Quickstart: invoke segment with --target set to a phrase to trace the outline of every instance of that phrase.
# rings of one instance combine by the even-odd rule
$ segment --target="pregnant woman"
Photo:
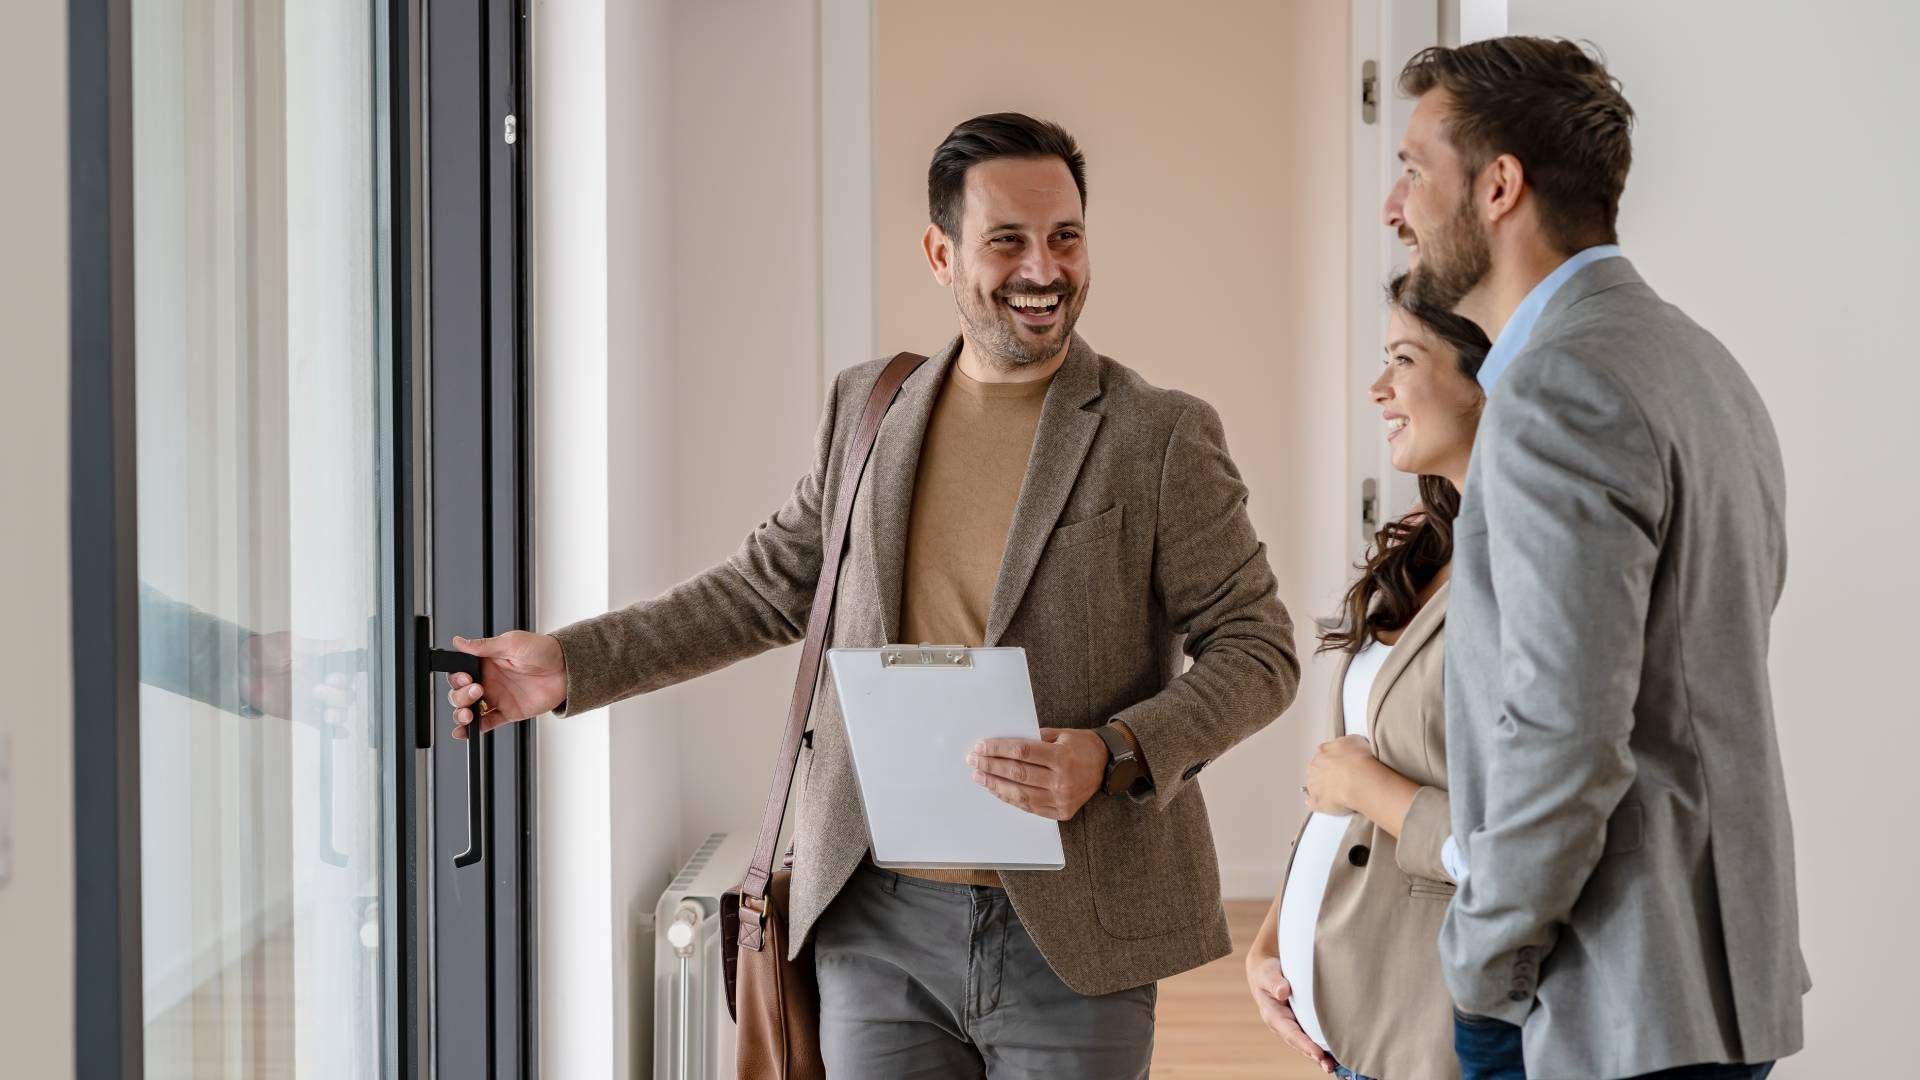
[[[1490,345],[1478,327],[1455,314],[1410,307],[1398,278],[1389,288],[1391,307],[1385,369],[1369,391],[1382,410],[1394,469],[1419,475],[1420,506],[1380,531],[1338,618],[1322,629],[1321,650],[1343,654],[1326,742],[1309,765],[1304,793],[1311,812],[1294,846],[1288,875],[1247,957],[1247,982],[1267,1027],[1330,1074],[1361,1080],[1449,1080],[1458,1076],[1450,1002],[1440,971],[1436,937],[1454,885],[1441,856],[1450,828],[1444,737],[1443,642],[1452,531],[1484,396],[1475,377]]]

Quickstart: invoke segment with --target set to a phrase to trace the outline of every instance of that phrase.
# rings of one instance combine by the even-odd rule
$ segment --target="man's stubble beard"
[[[1069,286],[1062,300],[1058,323],[1053,332],[1037,344],[1024,335],[1015,318],[996,298],[988,300],[986,311],[976,308],[970,299],[976,295],[968,284],[957,278],[954,288],[956,305],[967,340],[973,343],[989,366],[1002,371],[1014,371],[1055,358],[1070,340],[1089,291],[1090,281],[1076,288]]]
[[[1440,234],[1422,239],[1423,257],[1408,277],[1408,299],[1411,304],[1446,311],[1455,311],[1463,300],[1486,279],[1491,270],[1491,252],[1487,237],[1473,214],[1470,200],[1463,198]]]

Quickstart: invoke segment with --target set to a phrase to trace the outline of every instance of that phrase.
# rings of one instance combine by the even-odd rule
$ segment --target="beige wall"
[[[11,1076],[70,1076],[73,1066],[73,944],[72,753],[68,543],[68,316],[66,6],[61,0],[26,0],[9,4],[5,32],[0,34],[0,126],[8,148],[0,179],[0,357],[6,373],[8,412],[0,428],[0,593],[0,651],[13,671],[7,708],[0,712],[0,741],[10,741],[11,796],[0,781],[0,823],[11,843],[11,878],[0,885],[0,1070]]]
[[[674,5],[671,268],[676,492],[667,508],[677,540],[670,582],[697,573],[732,553],[749,531],[781,505],[809,464],[824,389],[821,364],[821,266],[816,4],[681,0]],[[683,846],[689,851],[711,831],[757,829],[797,661],[797,648],[771,652],[670,691],[682,733]]]
[[[1088,160],[1093,288],[1079,329],[1092,345],[1158,384],[1194,392],[1220,409],[1232,452],[1252,490],[1251,511],[1306,649],[1312,648],[1311,617],[1331,609],[1350,560],[1344,547],[1347,156],[1345,77],[1348,6],[1338,1],[1162,3],[1157,0],[1081,0],[1043,4],[989,0],[969,5],[962,19],[942,0],[887,0],[878,5],[876,95],[877,306],[881,349],[935,350],[956,332],[951,296],[930,278],[919,246],[926,223],[925,172],[932,149],[955,123],[981,113],[1013,109],[1058,121],[1076,136]],[[1302,811],[1293,792],[1311,747],[1322,738],[1329,672],[1314,664],[1294,710],[1209,770],[1205,783],[1229,893],[1271,896]]]
[[[1863,0],[1836,6],[1630,0],[1601,5],[1569,0],[1511,0],[1511,30],[1589,38],[1604,50],[1639,116],[1633,169],[1622,210],[1622,243],[1650,283],[1721,338],[1752,374],[1772,413],[1787,461],[1790,566],[1785,596],[1773,622],[1772,672],[1776,712],[1795,824],[1803,942],[1816,987],[1807,999],[1808,1050],[1776,1071],[1780,1078],[1911,1074],[1911,973],[1920,967],[1912,793],[1920,746],[1920,709],[1911,687],[1912,613],[1920,595],[1920,564],[1907,552],[1920,527],[1913,470],[1920,448],[1911,415],[1920,387],[1910,315],[1919,279],[1920,224],[1912,213],[1920,138],[1910,107],[1911,44],[1920,38],[1920,9],[1907,0]]]

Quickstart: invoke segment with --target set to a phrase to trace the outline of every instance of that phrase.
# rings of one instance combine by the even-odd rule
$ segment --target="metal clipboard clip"
[[[883,667],[892,668],[913,667],[922,668],[972,668],[974,664],[971,649],[961,646],[943,646],[923,644],[917,646],[899,645],[883,646],[880,651],[880,657]]]

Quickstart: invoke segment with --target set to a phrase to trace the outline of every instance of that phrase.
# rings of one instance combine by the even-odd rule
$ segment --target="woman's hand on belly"
[[[1367,738],[1350,734],[1322,744],[1308,766],[1305,790],[1307,806],[1314,811],[1337,816],[1359,813],[1398,839],[1407,813],[1419,791],[1419,785],[1380,762]]]
[[[1279,957],[1256,942],[1246,962],[1248,984],[1257,1009],[1265,1025],[1289,1046],[1330,1074],[1335,1068],[1334,1060],[1307,1035],[1297,1020],[1290,1004],[1292,993],[1291,986],[1283,974]]]

